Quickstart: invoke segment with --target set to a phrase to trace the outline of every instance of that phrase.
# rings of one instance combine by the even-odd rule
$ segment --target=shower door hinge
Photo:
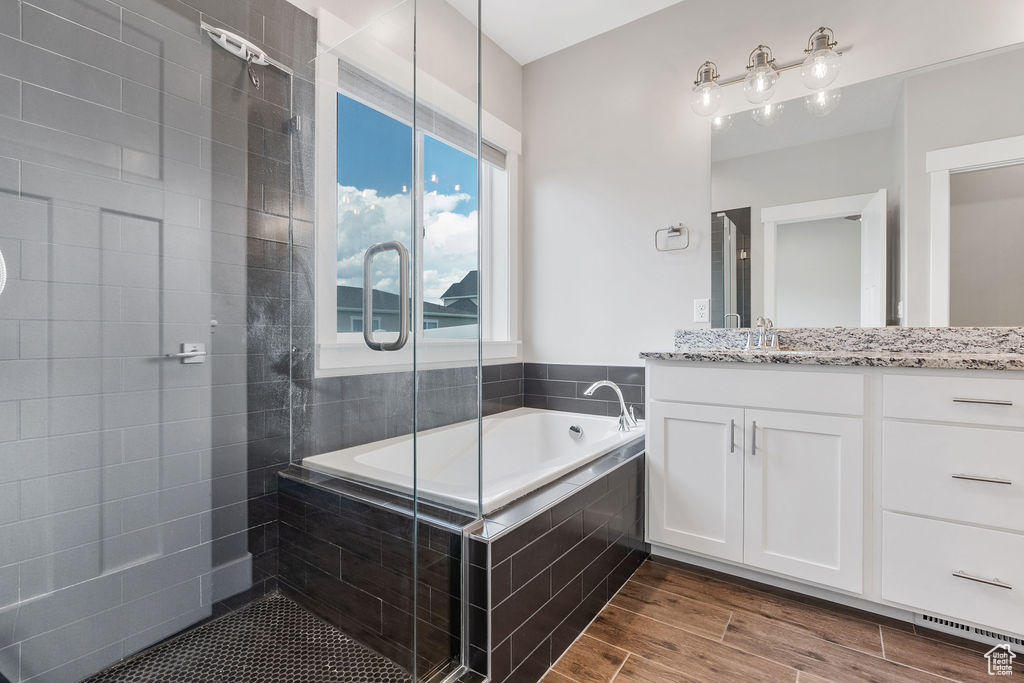
[[[302,121],[301,116],[297,115],[285,121],[283,133],[288,134],[294,134],[302,131]]]

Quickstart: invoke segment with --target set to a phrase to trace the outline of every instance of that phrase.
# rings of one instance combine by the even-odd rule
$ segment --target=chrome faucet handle
[[[747,337],[745,350],[749,351],[754,349],[753,342],[753,334],[752,330],[747,332]]]
[[[630,405],[629,409],[629,413],[628,417],[633,427],[638,426],[638,422],[635,416],[635,406]]]

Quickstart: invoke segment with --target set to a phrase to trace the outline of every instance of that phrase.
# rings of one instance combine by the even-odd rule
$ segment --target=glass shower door
[[[338,540],[343,558],[335,592],[354,591],[380,608],[373,613],[338,604],[334,624],[421,681],[459,667],[464,657],[461,525],[475,518],[478,507],[480,387],[478,152],[478,25],[442,0],[408,0],[402,3],[370,2],[347,8],[348,16],[321,15],[316,75],[317,263],[317,366],[305,414],[310,415],[309,437],[295,461],[342,492],[340,508],[362,511],[351,523],[358,533]],[[447,430],[459,445],[438,448],[438,429]],[[379,550],[370,558],[358,549],[368,541]]]

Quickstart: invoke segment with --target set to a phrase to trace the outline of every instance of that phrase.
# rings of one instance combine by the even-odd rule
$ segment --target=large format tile
[[[736,611],[728,627],[723,642],[734,647],[821,677],[836,680],[907,681],[939,681],[936,676],[873,656],[866,656],[862,653],[810,635],[803,629],[741,611]]]
[[[883,626],[882,635],[886,659],[920,669],[959,681],[989,681],[993,679],[987,672],[987,662],[983,653],[991,649],[988,645],[977,643],[970,643],[971,649],[960,647],[917,635],[910,634]],[[1016,660],[1014,669],[1016,674],[1024,674],[1024,663]]]
[[[628,581],[613,599],[611,604],[629,611],[663,622],[690,632],[716,639],[721,639],[731,618],[731,611],[714,605],[684,597],[633,581]]]
[[[618,647],[679,672],[680,680],[692,680],[795,681],[797,673],[795,669],[688,632],[614,606],[608,606],[594,621],[585,633],[589,636]]]
[[[613,680],[629,654],[624,650],[587,636],[583,635],[569,648],[553,666],[553,670],[579,683],[604,683]]]
[[[637,582],[679,595],[731,609],[744,611],[791,625],[817,637],[873,654],[881,655],[881,643],[878,624],[852,619],[833,610],[806,604],[737,584],[732,584],[710,576],[687,572],[655,562],[648,562],[638,570],[633,580]]]

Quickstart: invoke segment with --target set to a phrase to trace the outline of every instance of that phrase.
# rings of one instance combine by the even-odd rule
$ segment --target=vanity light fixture
[[[774,93],[779,78],[771,48],[765,45],[758,45],[748,56],[747,73],[743,82],[744,95],[749,102],[759,104],[767,101]]]
[[[722,80],[714,62],[706,61],[699,67],[691,96],[691,107],[696,114],[707,117],[714,117],[712,126],[716,130],[723,130],[729,126],[723,117],[715,116],[721,103],[723,87],[742,82],[745,98],[754,105],[762,105],[770,100],[774,95],[781,73],[793,69],[800,68],[803,83],[816,94],[806,100],[808,110],[818,115],[827,114],[835,108],[840,98],[838,90],[832,90],[824,95],[820,94],[835,81],[839,73],[843,52],[835,50],[838,44],[832,28],[821,26],[809,36],[804,59],[784,64],[777,64],[771,48],[761,43],[749,53],[745,76]],[[764,119],[764,113],[754,109],[754,117]],[[772,116],[778,116],[778,110],[771,109]]]
[[[716,65],[710,61],[705,61],[698,70],[691,96],[690,104],[694,112],[702,116],[711,116],[718,110],[721,100],[721,88],[717,82],[719,76]]]
[[[820,27],[808,38],[808,46],[804,51],[807,56],[801,65],[801,77],[805,86],[812,90],[818,91],[828,87],[837,78],[841,64],[841,53],[834,51],[837,44],[833,30],[827,27]]]

